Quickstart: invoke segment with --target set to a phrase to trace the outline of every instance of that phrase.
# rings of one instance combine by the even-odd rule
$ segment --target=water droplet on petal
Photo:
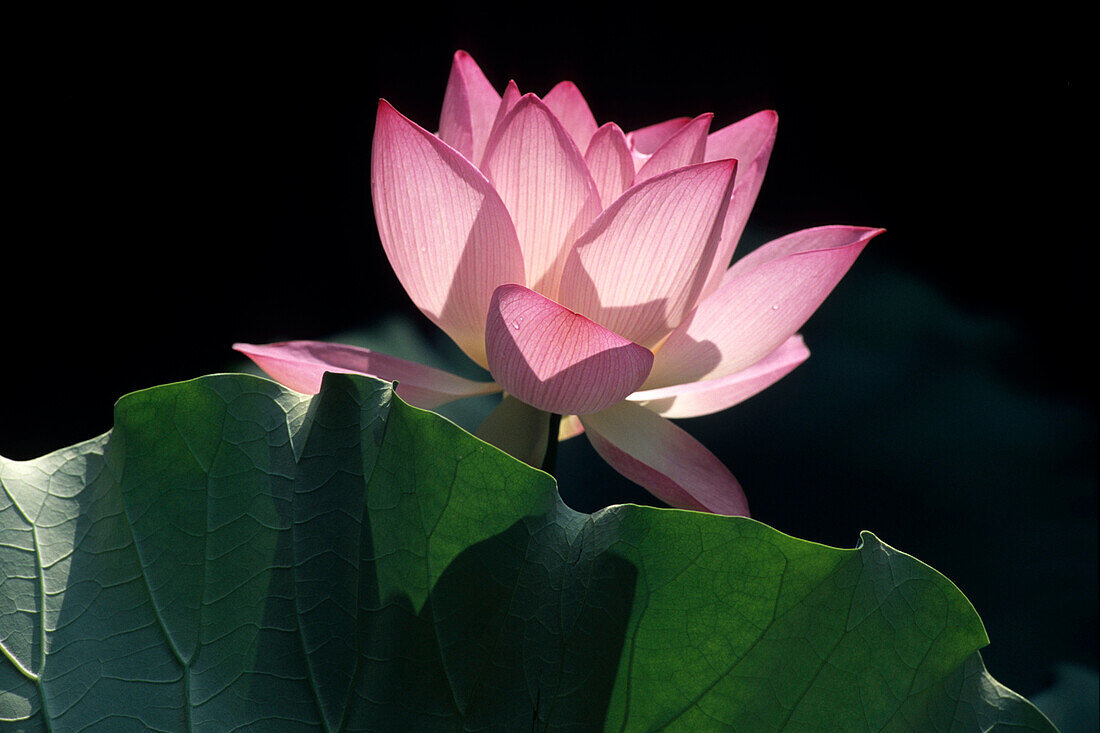
[[[778,310],[779,306],[777,304],[773,304],[770,308],[774,311]]]

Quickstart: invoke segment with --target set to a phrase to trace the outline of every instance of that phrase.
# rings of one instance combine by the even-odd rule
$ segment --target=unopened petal
[[[506,392],[539,409],[558,414],[583,414],[598,411],[622,400],[644,382],[652,363],[652,352],[616,334],[525,287],[509,283],[494,291],[486,326],[486,346],[490,372]]]
[[[569,81],[562,81],[544,96],[544,103],[555,115],[572,138],[582,153],[587,150],[590,141],[598,126],[594,117],[585,99],[575,84]]]
[[[598,129],[592,137],[585,154],[585,160],[599,191],[603,208],[607,207],[633,184],[635,172],[633,161],[624,133],[615,123],[609,122]]]
[[[698,116],[682,127],[661,144],[637,172],[635,184],[674,169],[703,162],[707,143],[707,137],[713,114],[707,113]]]
[[[799,231],[764,245],[741,260],[728,270],[717,290],[702,302],[692,314],[672,332],[657,352],[654,369],[644,388],[651,389],[706,379],[715,379],[747,368],[777,348],[800,328],[840,280],[869,241],[884,230],[842,226],[831,226]]]
[[[492,290],[502,282],[514,282],[523,279],[523,262],[518,239],[505,205],[487,179],[460,154],[427,131],[411,122],[383,100],[379,105],[373,146],[371,185],[375,215],[382,244],[395,273],[413,302],[476,362],[484,366],[484,320]]]
[[[512,217],[523,254],[526,276],[522,282],[551,297],[555,296],[566,251],[602,209],[599,192],[576,145],[552,112],[533,94],[523,96],[506,116],[489,141],[482,168],[499,193]]]
[[[564,267],[559,302],[634,342],[652,348],[694,308],[714,257],[728,203],[736,162],[722,160],[678,169],[633,186],[604,211],[577,243]]]
[[[747,501],[739,483],[726,467],[705,447],[676,425],[646,408],[630,402],[622,402],[604,411],[581,417],[588,437],[596,451],[618,472],[673,507],[730,515],[749,516]]]
[[[443,102],[438,136],[474,164],[480,160],[499,106],[501,98],[471,56],[463,50],[455,53]]]
[[[723,377],[635,392],[627,398],[667,418],[683,418],[705,415],[724,410],[753,396],[775,383],[808,358],[810,352],[799,335],[791,337],[770,354],[748,368]]]
[[[489,140],[482,168],[504,201],[515,224],[527,274],[522,282],[551,298],[557,293],[565,251],[598,215],[602,207],[596,185],[573,139],[546,105],[536,95],[524,95],[507,114]]]
[[[421,408],[430,409],[457,399],[499,392],[501,387],[493,383],[472,381],[441,370],[363,348],[333,343],[310,341],[293,341],[261,345],[238,343],[232,347],[247,356],[276,381],[298,392],[315,395],[320,389],[324,372],[365,374],[389,381],[398,381],[397,394],[408,403]]]
[[[501,99],[492,124],[489,139],[493,139],[494,135],[501,126],[509,113],[521,99],[522,95],[515,81],[511,79],[506,87]],[[484,151],[481,156],[476,162],[479,168],[483,170],[482,165],[484,161]]]

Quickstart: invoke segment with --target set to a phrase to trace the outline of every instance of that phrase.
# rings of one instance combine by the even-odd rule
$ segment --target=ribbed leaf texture
[[[1002,725],[1027,730],[1053,730],[1041,713],[988,675],[977,650],[988,642],[980,621],[967,599],[942,575],[866,533],[854,550],[835,549],[789,537],[750,519],[619,505],[587,516],[562,505],[553,481],[435,415],[403,404],[384,381],[329,373],[319,394],[309,398],[250,375],[217,375],[134,393],[118,401],[112,432],[30,462],[0,460],[0,720],[13,729],[67,731],[392,730],[986,730]]]

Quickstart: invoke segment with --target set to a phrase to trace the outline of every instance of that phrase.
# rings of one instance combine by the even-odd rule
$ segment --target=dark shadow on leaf
[[[613,555],[584,547],[591,538],[591,523],[570,543],[557,526],[541,518],[530,518],[460,553],[442,574],[418,613],[408,595],[377,599],[377,587],[367,588],[360,624],[363,668],[358,680],[349,729],[453,730],[458,720],[469,729],[540,730],[551,728],[598,729],[605,719],[625,637],[637,573],[635,566]],[[363,579],[376,578],[372,559],[363,564]],[[573,558],[576,563],[562,564],[561,557]]]
[[[372,536],[372,521],[387,525],[407,515],[392,504],[409,498],[394,494],[386,464],[377,460],[385,438],[383,420],[361,423],[367,410],[360,382],[330,374],[309,415],[310,431],[303,445],[295,479],[293,567],[302,633],[314,686],[327,709],[338,710],[346,729],[453,730],[458,721],[469,727],[516,729],[555,727],[599,728],[606,716],[631,609],[637,570],[628,562],[602,550],[590,519],[582,519],[559,503],[555,514],[524,519],[460,552],[443,571],[418,610],[407,593],[383,594],[380,573],[393,581],[394,535]],[[410,526],[397,553],[412,553],[403,569],[417,574],[425,567],[412,550],[418,532]],[[428,497],[449,487],[417,485]],[[390,419],[389,426],[400,431],[400,420]]]
[[[591,519],[571,541],[552,515],[519,521],[506,531],[474,545],[457,556],[438,580],[421,615],[435,618],[435,630],[468,727],[496,726],[508,730],[537,729],[599,729],[606,717],[634,597],[637,568],[597,546]]]

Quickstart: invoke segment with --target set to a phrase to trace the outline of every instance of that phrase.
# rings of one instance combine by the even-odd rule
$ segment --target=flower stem
[[[545,456],[542,464],[541,469],[553,476],[555,475],[558,444],[558,437],[561,418],[561,414],[551,413],[549,420],[549,432],[547,438],[547,446]]]

